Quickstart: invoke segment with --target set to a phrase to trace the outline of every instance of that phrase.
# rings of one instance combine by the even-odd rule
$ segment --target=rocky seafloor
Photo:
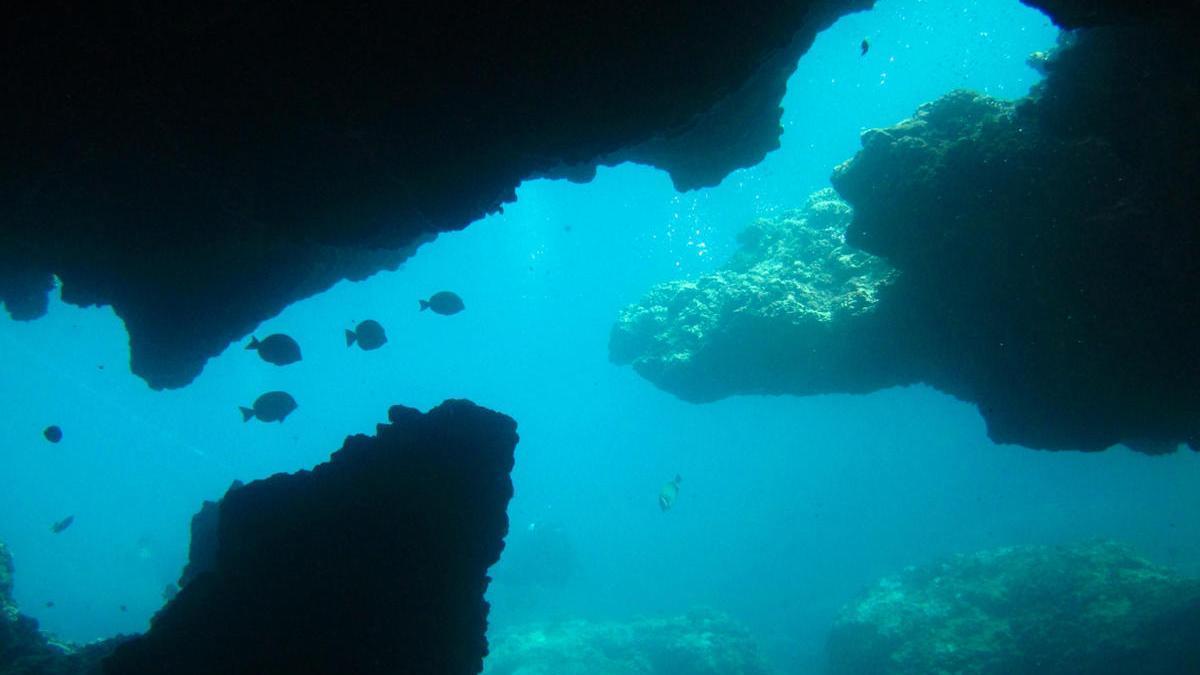
[[[551,624],[523,626],[503,631],[495,638],[485,665],[484,675],[767,675],[770,671],[760,656],[749,632],[725,614],[713,610],[697,609],[678,616],[636,619],[629,621],[568,621]]]
[[[955,556],[944,561],[908,569],[898,575],[881,580],[842,610],[828,641],[829,675],[1042,674],[1178,674],[1200,672],[1200,581],[1183,577],[1138,557],[1127,548],[1109,541],[1061,546],[1018,546]]]

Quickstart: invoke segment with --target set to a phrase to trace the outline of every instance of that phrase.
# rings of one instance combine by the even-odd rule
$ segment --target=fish
[[[46,608],[54,608],[56,604],[52,601],[48,601],[44,604]]]
[[[660,491],[659,498],[658,497],[660,509],[665,512],[671,509],[677,497],[682,477],[677,474],[673,480],[665,484]]]
[[[300,347],[294,339],[287,335],[281,333],[277,333],[268,336],[260,341],[253,335],[251,341],[245,348],[249,350],[256,350],[261,358],[266,362],[281,366],[297,362],[302,359]]]
[[[127,606],[123,604],[119,606],[119,610],[122,612],[127,612]]]
[[[175,598],[179,591],[179,587],[174,583],[167,583],[164,588],[161,595],[163,600],[169,602]]]
[[[447,316],[455,314],[465,309],[465,306],[462,300],[457,294],[447,291],[442,291],[432,295],[428,300],[420,300],[419,302],[421,311],[429,309],[438,314]]]
[[[365,352],[380,348],[388,341],[384,328],[376,321],[368,319],[361,322],[357,325],[354,331],[345,330],[346,346],[350,347],[357,343]]]
[[[52,425],[45,428],[43,432],[44,437],[51,443],[56,443],[60,442],[63,436],[63,433],[60,427],[56,425]]]
[[[71,515],[53,524],[50,530],[55,534],[59,534],[71,526],[74,521],[74,516]]]
[[[298,405],[291,395],[282,391],[271,391],[263,394],[256,399],[252,408],[240,407],[244,423],[255,417],[264,422],[283,422],[290,413],[297,409]]]
[[[862,41],[860,46],[861,50],[860,56],[864,56],[868,53],[870,46],[869,40],[865,37]]]

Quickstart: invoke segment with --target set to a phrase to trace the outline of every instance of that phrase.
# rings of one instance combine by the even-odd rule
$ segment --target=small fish
[[[665,484],[660,491],[659,498],[660,509],[665,512],[671,509],[677,497],[682,477],[677,474],[673,480]]]
[[[380,348],[388,341],[384,328],[377,321],[367,319],[357,325],[354,331],[346,330],[345,335],[347,348],[357,343],[365,352]]]
[[[74,521],[74,516],[71,515],[53,524],[51,530],[54,534],[58,534],[64,531],[72,525]]]
[[[447,291],[441,291],[431,296],[429,300],[420,300],[420,311],[430,309],[435,313],[448,316],[462,311],[465,307],[463,301],[457,294]]]
[[[291,337],[280,333],[270,335],[260,341],[253,335],[251,341],[245,348],[249,350],[256,350],[264,361],[280,366],[291,364],[301,360],[301,352],[298,343]]]
[[[56,425],[52,425],[45,428],[43,432],[44,437],[51,443],[59,443],[63,437],[63,433],[60,427]]]
[[[54,608],[56,604],[52,601],[48,601],[44,604],[46,608]]]
[[[861,48],[861,52],[860,56],[865,56],[868,52],[870,48],[870,44],[868,39],[864,38],[861,43],[860,48]]]
[[[179,591],[179,587],[173,583],[168,583],[164,588],[161,595],[162,595],[163,600],[169,602],[175,598]]]
[[[119,610],[122,612],[127,612],[127,606],[123,604],[119,606]]]
[[[257,398],[252,408],[240,407],[244,423],[252,418],[256,418],[264,422],[283,422],[290,413],[297,409],[297,403],[291,395],[282,391],[273,391],[264,394]]]

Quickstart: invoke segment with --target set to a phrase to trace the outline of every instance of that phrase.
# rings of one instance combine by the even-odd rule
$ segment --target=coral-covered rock
[[[100,660],[127,638],[121,636],[84,645],[77,645],[50,639],[38,629],[37,620],[21,614],[12,596],[14,565],[6,546],[0,541],[0,675],[98,675],[100,671]]]
[[[654,287],[641,302],[623,309],[610,337],[610,358],[620,364],[630,363],[643,377],[689,401],[706,401],[737,393],[778,393],[863,392],[897,383],[906,377],[891,367],[896,361],[887,340],[879,339],[887,321],[878,311],[880,300],[896,277],[893,269],[880,259],[845,245],[844,236],[852,214],[848,206],[827,189],[814,194],[804,209],[757,222],[739,235],[740,248],[724,269],[692,281],[675,281]]]
[[[482,3],[472,2],[398,3],[369,0],[338,7],[316,3],[278,11],[219,1],[199,9],[148,7],[104,9],[45,3],[14,4],[0,23],[6,67],[5,139],[0,154],[0,299],[13,317],[28,319],[44,313],[53,275],[60,279],[67,303],[111,305],[130,334],[131,368],[154,388],[186,386],[209,358],[294,301],[399,264],[418,243],[497,211],[523,179],[542,176],[588,177],[597,164],[631,160],[665,167],[682,189],[715,183],[733,169],[753,164],[778,145],[781,96],[788,76],[817,33],[843,14],[869,8],[872,0],[769,0],[750,7],[734,3]]]
[[[486,651],[487,570],[499,557],[508,523],[505,509],[513,493],[510,478],[517,436],[512,419],[464,401],[448,401],[424,414],[397,405],[389,411],[390,424],[379,425],[376,437],[351,436],[326,464],[291,475],[281,474],[229,490],[218,507],[215,555],[209,564],[191,567],[198,571],[153,621],[149,632],[120,647],[104,664],[108,675],[310,673],[403,673],[439,675],[478,673]]]
[[[1200,580],[1182,578],[1133,555],[1127,548],[1107,541],[1060,547],[1035,546],[1006,548],[959,556],[882,580],[842,610],[828,641],[830,675],[927,675],[931,673],[1022,673],[1061,674],[1184,673],[1200,671]]]
[[[834,170],[833,185],[854,210],[843,241],[810,249],[745,246],[739,256],[752,258],[694,282],[667,283],[621,315],[611,341],[614,360],[631,363],[651,381],[688,400],[706,400],[735,393],[809,393],[859,391],[918,380],[978,406],[993,440],[1041,448],[1099,450],[1121,442],[1148,453],[1169,452],[1200,437],[1200,257],[1200,137],[1194,132],[1200,119],[1200,61],[1189,30],[1154,24],[1132,28],[1098,28],[1073,33],[1067,46],[1035,61],[1047,76],[1029,97],[1013,104],[963,90],[950,93],[894,127],[865,131],[859,155]],[[833,285],[833,298],[853,301],[830,312],[827,295],[808,292],[807,269],[837,279],[840,261],[872,260],[860,287]]]
[[[709,610],[695,610],[679,617],[640,619],[628,622],[593,622],[578,620],[548,625],[527,626],[505,632],[496,641],[486,663],[485,675],[765,675],[768,670],[748,632],[724,614]]]

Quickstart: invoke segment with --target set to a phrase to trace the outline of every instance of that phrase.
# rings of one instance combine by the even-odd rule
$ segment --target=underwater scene
[[[805,2],[795,42],[777,40],[758,64],[787,84],[763,110],[731,107],[720,146],[698,139],[711,118],[596,153],[598,141],[511,177],[516,190],[492,207],[453,195],[444,226],[430,206],[413,219],[438,225],[403,239],[357,229],[353,208],[341,216],[363,246],[307,229],[269,256],[263,202],[239,196],[227,239],[97,224],[88,236],[119,241],[120,256],[94,243],[69,246],[66,226],[15,225],[43,213],[72,213],[102,192],[106,207],[145,200],[158,209],[197,209],[155,181],[71,190],[87,161],[44,180],[58,206],[5,206],[0,296],[12,318],[0,319],[0,673],[484,673],[488,675],[1200,673],[1200,231],[1194,219],[1200,174],[1198,62],[1180,14],[1149,20],[1132,4],[972,1]],[[256,269],[201,283],[162,249],[170,238],[222,270]],[[777,147],[737,155],[757,116],[779,108]],[[561,109],[584,139],[611,112]],[[658,101],[640,74],[613,67],[622,92]],[[243,162],[229,174],[253,184],[259,166]],[[468,180],[446,168],[422,186]],[[570,87],[531,60],[545,87]],[[567,39],[554,43],[564,64],[576,59]],[[687,143],[704,162],[678,159]],[[684,61],[663,67],[686,80]],[[155,261],[133,270],[124,256]]]

